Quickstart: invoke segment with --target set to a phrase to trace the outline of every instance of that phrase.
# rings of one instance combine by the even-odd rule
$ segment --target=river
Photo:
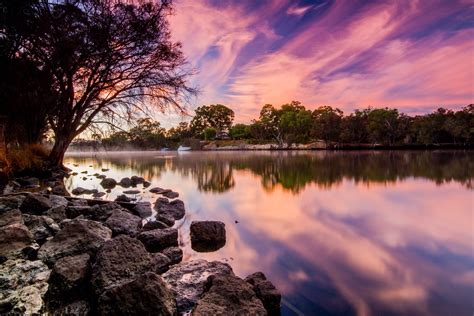
[[[103,191],[94,173],[104,174],[117,180],[134,175],[142,176],[153,183],[150,187],[172,188],[186,204],[186,217],[177,223],[185,260],[200,258],[226,261],[233,267],[236,274],[243,277],[256,271],[263,271],[282,293],[282,315],[471,315],[474,310],[474,156],[472,151],[417,151],[311,152],[305,151],[237,152],[181,152],[68,153],[64,164],[80,174],[65,179],[69,191],[78,186]],[[226,223],[227,241],[224,247],[215,252],[199,253],[192,250],[189,241],[189,224],[195,220],[218,220]],[[141,194],[131,197],[153,202],[158,196],[139,186]],[[103,198],[112,200],[125,189],[118,186]]]

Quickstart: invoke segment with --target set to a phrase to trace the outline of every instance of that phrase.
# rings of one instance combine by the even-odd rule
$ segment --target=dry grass
[[[46,148],[41,145],[37,144],[30,145],[24,146],[22,148],[14,149],[9,150],[6,156],[6,160],[11,171],[19,171],[27,169],[33,169],[35,170],[42,169],[45,160],[48,156],[48,152]]]

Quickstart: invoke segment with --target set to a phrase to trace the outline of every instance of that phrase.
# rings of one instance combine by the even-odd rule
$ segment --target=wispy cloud
[[[311,5],[286,0],[245,3],[229,1],[217,5],[209,0],[191,1],[179,1],[172,22],[173,37],[182,42],[184,51],[190,61],[199,71],[193,82],[203,90],[196,102],[196,106],[206,103],[226,103],[234,109],[240,121],[248,121],[256,116],[263,103],[281,104],[293,100],[301,100],[310,108],[325,104],[337,106],[347,111],[364,106],[395,106],[407,110],[428,111],[438,106],[459,107],[474,101],[474,8],[464,1],[396,1],[374,2],[320,1]]]

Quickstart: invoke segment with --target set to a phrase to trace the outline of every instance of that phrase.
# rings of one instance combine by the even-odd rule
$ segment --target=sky
[[[270,103],[276,106],[298,99],[310,110],[322,105],[336,106],[348,114],[356,108],[393,106],[408,114],[426,113],[441,106],[456,109],[474,102],[474,0],[395,0],[391,1],[335,0],[234,0],[175,0],[175,12],[170,21],[173,39],[181,42],[190,66],[198,73],[191,78],[191,84],[200,89],[200,94],[189,102],[189,111],[200,105],[219,103],[227,105],[235,111],[236,122],[248,122],[257,117],[262,104]]]

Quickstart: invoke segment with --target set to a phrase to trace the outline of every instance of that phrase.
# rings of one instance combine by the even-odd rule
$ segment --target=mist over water
[[[397,315],[401,314],[434,315],[471,315],[474,308],[472,297],[474,290],[473,220],[474,204],[474,160],[472,151],[282,152],[131,152],[109,153],[69,153],[64,164],[79,174],[64,180],[69,191],[78,186],[103,191],[94,173],[104,174],[117,180],[134,175],[142,176],[156,186],[179,192],[187,211],[185,218],[176,224],[180,229],[180,244],[184,251],[184,261],[200,258],[228,261],[240,277],[262,270],[283,293],[283,315]],[[223,248],[211,253],[199,253],[192,250],[189,243],[189,224],[194,220],[220,220],[226,224],[227,242]],[[135,198],[154,202],[158,196],[139,186],[141,193]],[[116,187],[104,198],[113,199],[127,189]]]

